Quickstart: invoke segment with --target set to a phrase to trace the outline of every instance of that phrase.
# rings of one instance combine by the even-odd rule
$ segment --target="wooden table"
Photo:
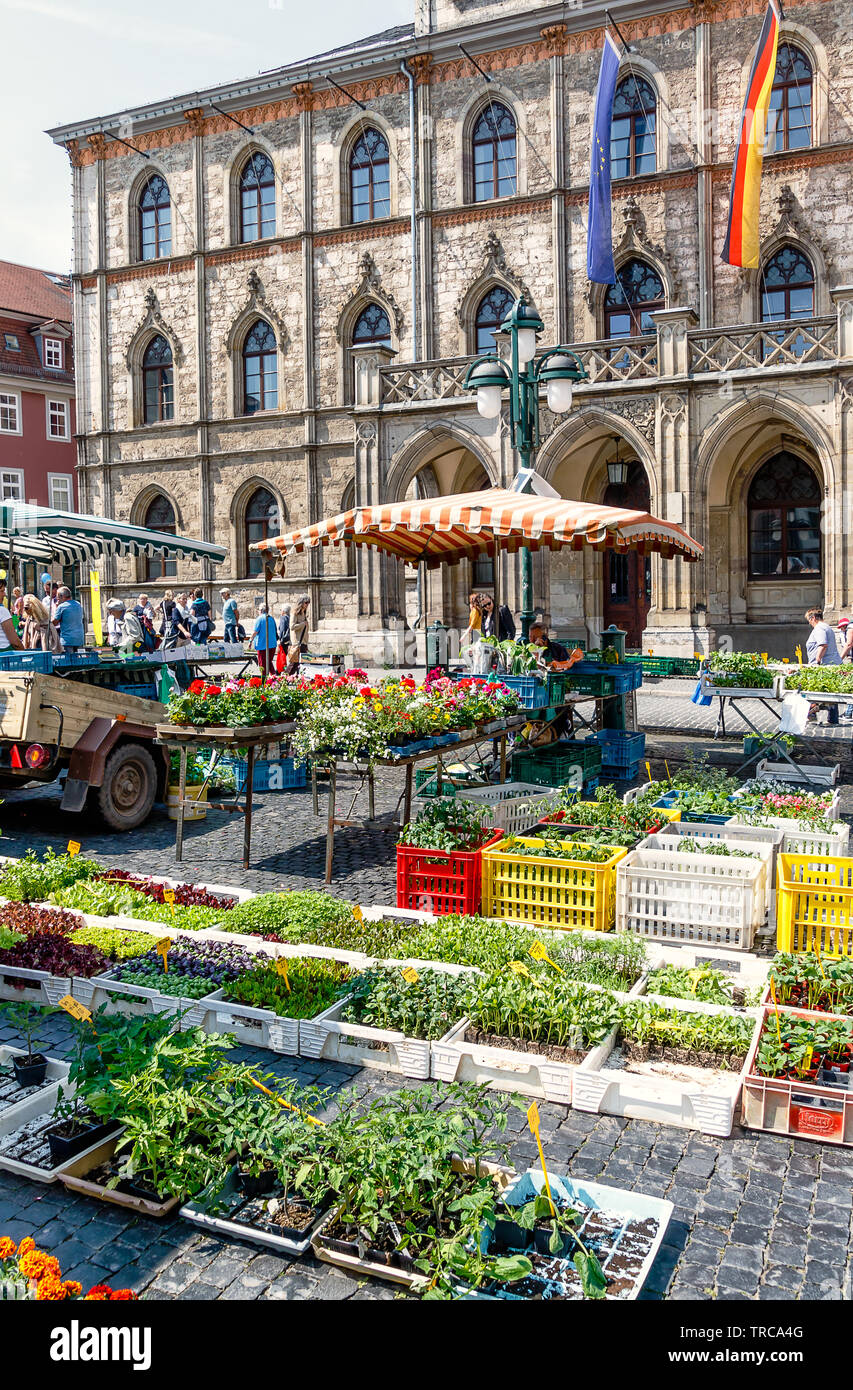
[[[413,795],[414,771],[417,764],[438,759],[443,755],[454,757],[465,750],[487,742],[495,743],[500,759],[500,783],[506,782],[507,768],[506,740],[509,734],[523,727],[529,720],[529,712],[504,720],[491,722],[488,732],[474,732],[456,742],[395,757],[379,758],[371,765],[332,756],[319,757],[311,767],[315,814],[319,814],[316,780],[318,765],[329,772],[329,793],[327,819],[325,883],[331,883],[335,828],[358,828],[399,833],[400,824],[393,813],[381,818],[374,817],[374,794],[373,767],[405,770],[404,788],[401,796],[403,825],[410,821]],[[336,812],[338,771],[355,773],[368,780],[369,818],[337,817]],[[439,790],[441,774],[439,770]]]
[[[247,773],[244,805],[240,803],[239,787],[232,802],[210,803],[214,808],[244,815],[244,845],[242,867],[248,870],[251,844],[254,766],[257,749],[273,742],[278,742],[294,731],[296,726],[294,721],[237,727],[161,724],[156,727],[157,741],[170,752],[177,751],[180,758],[179,794],[176,834],[176,860],[182,861],[185,805],[197,807],[199,801],[186,798],[186,770],[188,754],[200,748],[213,748],[214,756],[202,787],[207,785],[221,757],[230,750],[246,749]]]

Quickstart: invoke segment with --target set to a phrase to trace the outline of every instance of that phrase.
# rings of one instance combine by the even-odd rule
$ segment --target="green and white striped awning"
[[[70,564],[93,561],[104,555],[143,555],[153,557],[207,559],[220,564],[226,556],[226,548],[207,542],[160,532],[131,524],[83,514],[59,511],[18,501],[0,502],[0,553],[9,555],[10,549],[15,558]]]

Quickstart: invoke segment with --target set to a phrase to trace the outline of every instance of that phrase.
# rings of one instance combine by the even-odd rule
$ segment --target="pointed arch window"
[[[360,223],[390,216],[390,160],[388,143],[382,133],[374,128],[366,128],[353,148],[349,159],[351,219],[352,223]]]
[[[262,411],[276,410],[278,406],[278,363],[276,338],[270,325],[265,320],[258,320],[251,328],[244,341],[242,354],[243,360],[243,395],[244,413],[249,415]]]
[[[810,318],[814,316],[815,275],[811,261],[798,247],[784,246],[766,262],[761,277],[762,299],[762,322],[784,321],[799,318]]]
[[[791,44],[785,43],[779,45],[768,114],[767,145],[768,152],[798,149],[810,146],[812,142],[812,101],[813,73],[810,61],[800,49]]]
[[[767,461],[753,479],[748,495],[750,576],[762,579],[819,579],[821,572],[821,489],[815,473],[801,458],[787,451],[782,451]]]
[[[391,347],[391,325],[387,314],[379,304],[371,303],[364,308],[359,315],[354,326],[352,338],[353,345],[372,344]]]
[[[344,557],[345,573],[348,578],[356,575],[356,549],[354,545],[344,545]],[[355,508],[355,483],[353,479],[346,487],[341,503],[341,511],[346,512]]]
[[[478,118],[473,130],[472,141],[474,180],[474,201],[479,202],[501,197],[514,195],[517,191],[517,128],[514,115],[503,103],[491,101]]]
[[[511,292],[503,286],[498,285],[489,290],[480,301],[475,316],[475,329],[476,337],[475,350],[478,354],[496,352],[495,331],[503,322],[512,307],[514,300]]]
[[[171,255],[171,207],[169,190],[165,180],[159,175],[152,175],[145,184],[140,194],[138,206],[140,260],[147,261]]]
[[[142,362],[143,402],[143,419],[145,424],[171,421],[174,417],[174,372],[171,346],[163,335],[157,335],[149,343],[144,352]]]
[[[250,578],[263,574],[263,558],[259,553],[250,551],[249,546],[279,534],[281,530],[281,520],[278,502],[267,488],[259,487],[251,495],[246,504],[244,515],[244,539],[246,558],[246,576]]]
[[[146,510],[143,525],[149,529],[174,536],[177,531],[175,511],[171,503],[163,494],[159,494],[152,499]],[[171,578],[177,576],[177,564],[175,560],[156,555],[145,558],[145,581]]]
[[[276,232],[275,177],[272,163],[266,154],[256,151],[249,156],[243,167],[239,182],[241,241],[249,242],[273,236]]]
[[[652,334],[655,330],[651,315],[656,311],[665,307],[665,291],[661,278],[651,265],[639,259],[632,259],[617,270],[617,283],[607,288],[604,300],[604,332],[606,338],[618,338]]]
[[[611,166],[613,178],[623,178],[656,172],[656,94],[650,83],[644,79],[631,74],[619,83],[615,92],[611,133]]]

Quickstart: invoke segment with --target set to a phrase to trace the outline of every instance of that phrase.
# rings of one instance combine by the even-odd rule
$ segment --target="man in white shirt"
[[[806,645],[807,665],[831,665],[840,664],[841,659],[834,633],[830,625],[824,621],[822,608],[812,608],[804,614],[812,629]],[[828,714],[828,725],[837,725],[839,716],[838,705],[834,703],[829,705]],[[809,719],[815,718],[810,711]]]
[[[23,644],[15,629],[11,614],[6,605],[6,582],[4,578],[0,583],[0,652],[6,652],[11,649],[22,650]]]

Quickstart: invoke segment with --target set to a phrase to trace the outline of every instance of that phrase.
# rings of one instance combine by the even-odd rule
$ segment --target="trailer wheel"
[[[109,827],[116,830],[130,830],[141,824],[149,815],[155,800],[157,776],[154,760],[150,751],[136,742],[119,745],[108,758],[105,766],[103,784],[95,790],[95,807]]]

